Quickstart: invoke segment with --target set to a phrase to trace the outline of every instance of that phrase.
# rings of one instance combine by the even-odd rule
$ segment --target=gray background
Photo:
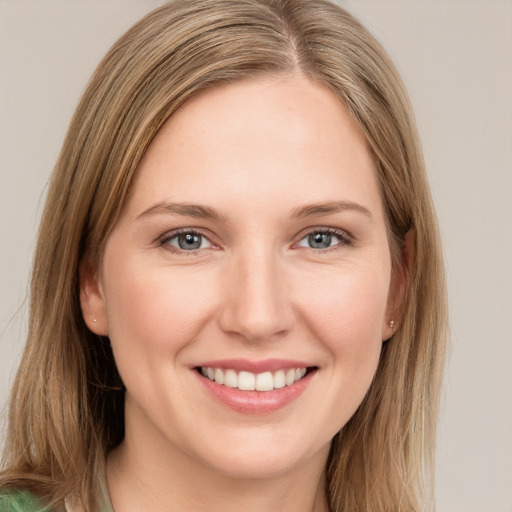
[[[351,0],[339,2],[360,17],[384,45],[397,64],[408,87],[416,112],[444,241],[450,300],[452,336],[439,433],[437,476],[437,512],[512,512],[512,61],[512,2],[508,0]],[[93,69],[111,44],[127,27],[162,1],[149,0],[0,0],[0,407],[5,403],[25,337],[27,309],[25,301],[30,265],[45,188],[74,108]]]

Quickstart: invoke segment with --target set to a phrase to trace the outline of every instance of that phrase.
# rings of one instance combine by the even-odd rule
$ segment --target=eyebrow
[[[358,203],[350,201],[336,201],[324,203],[312,204],[303,205],[293,210],[291,217],[294,218],[303,218],[311,216],[320,216],[338,213],[344,211],[353,211],[361,213],[372,219],[372,215],[369,209]]]
[[[196,218],[207,219],[220,222],[226,222],[226,217],[217,210],[211,207],[196,204],[160,202],[148,208],[138,215],[137,219],[150,215],[163,214],[172,214]],[[344,211],[353,211],[361,213],[372,219],[372,214],[367,208],[355,202],[347,201],[336,201],[324,203],[302,205],[292,210],[291,219],[299,219],[314,216],[320,216],[333,214]]]
[[[215,209],[210,207],[201,205],[184,203],[176,203],[160,202],[150,207],[137,216],[137,219],[150,215],[161,214],[173,214],[197,218],[214,220],[217,221],[225,221],[225,216]]]

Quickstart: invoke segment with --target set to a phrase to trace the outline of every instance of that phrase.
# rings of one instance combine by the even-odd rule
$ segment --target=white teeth
[[[274,389],[274,380],[273,376],[271,372],[267,372],[256,375],[256,379],[256,387],[255,385],[257,391],[269,391]]]
[[[285,378],[285,382],[287,386],[288,386],[294,383],[295,381],[295,370],[293,369],[291,369],[287,371]]]
[[[233,388],[238,387],[237,376],[236,372],[233,370],[228,370],[224,372],[224,385],[228,386]]]
[[[278,370],[274,375],[274,388],[278,389],[281,388],[285,387],[286,383],[285,378],[285,374],[284,370]]]
[[[255,390],[255,384],[256,378],[254,374],[246,371],[241,371],[238,375],[238,388],[241,390]]]
[[[215,369],[214,377],[215,382],[216,382],[219,384],[224,384],[224,375],[221,369]]]
[[[307,368],[299,368],[284,370],[278,370],[274,372],[269,371],[258,374],[246,371],[241,371],[237,374],[235,370],[231,369],[224,369],[209,367],[201,367],[200,371],[202,375],[217,383],[217,384],[246,391],[270,391],[274,389],[280,389],[291,385],[300,380],[307,374]]]

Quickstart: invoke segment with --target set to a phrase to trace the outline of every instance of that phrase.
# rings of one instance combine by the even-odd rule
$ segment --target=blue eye
[[[346,235],[329,230],[318,230],[320,231],[315,231],[309,234],[299,241],[298,245],[302,247],[306,247],[314,249],[328,249],[340,245],[348,245],[350,242]]]
[[[187,232],[182,232],[169,237],[162,241],[162,245],[169,245],[175,248],[179,249],[183,251],[195,251],[206,248],[211,247],[211,243],[209,242],[207,238],[200,234],[192,231],[185,231]]]

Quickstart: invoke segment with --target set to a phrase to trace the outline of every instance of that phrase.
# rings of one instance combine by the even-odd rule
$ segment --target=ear
[[[92,332],[98,335],[108,335],[108,323],[105,300],[103,290],[98,275],[96,267],[92,265],[86,255],[80,265],[79,271],[80,293],[80,301],[82,313],[85,323]]]
[[[415,237],[414,230],[410,229],[405,235],[401,250],[401,258],[393,267],[384,323],[382,327],[382,337],[383,341],[388,340],[397,330],[402,320],[405,292],[407,285],[407,281],[414,256],[414,243]]]

